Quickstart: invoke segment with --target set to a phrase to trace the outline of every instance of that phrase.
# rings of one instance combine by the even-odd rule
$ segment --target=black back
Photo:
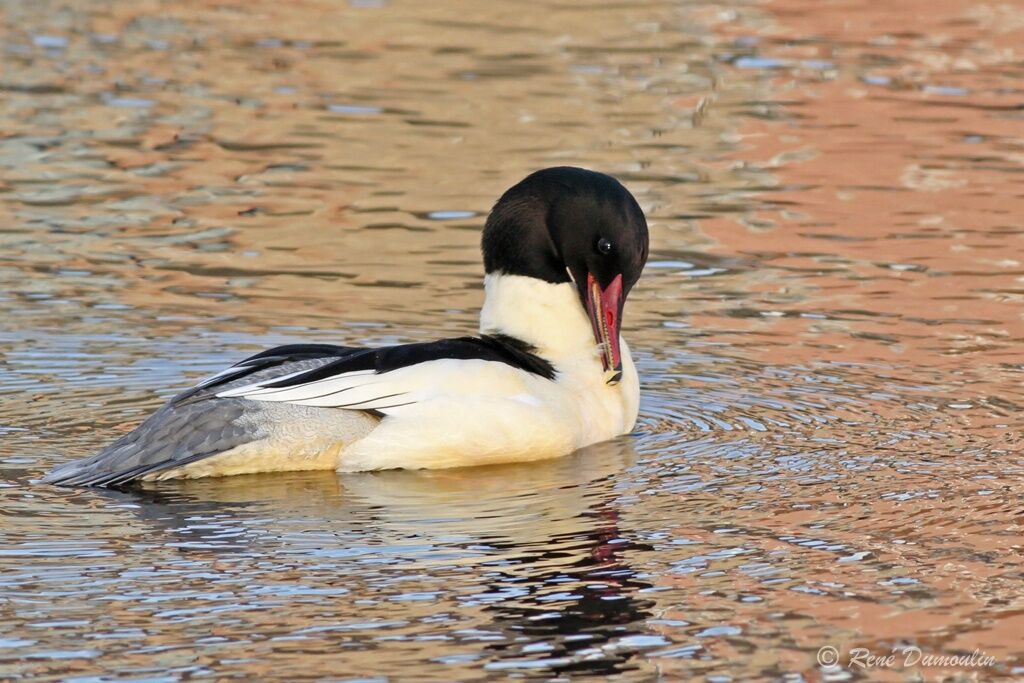
[[[299,385],[337,375],[364,370],[372,370],[379,374],[430,361],[446,359],[473,359],[501,362],[548,379],[554,379],[554,369],[551,364],[533,353],[533,348],[515,338],[504,335],[485,336],[478,337],[465,337],[371,349],[355,350],[314,370],[274,382],[263,384],[268,388],[281,388]]]
[[[178,404],[216,392],[220,387],[261,371],[295,362],[316,359],[333,359],[315,368],[276,381],[272,379],[261,382],[265,388],[281,388],[299,385],[351,372],[371,370],[379,374],[429,361],[445,359],[473,359],[500,362],[547,379],[554,379],[555,368],[547,361],[533,353],[534,349],[520,340],[504,335],[486,335],[479,337],[466,337],[377,348],[362,348],[317,344],[298,344],[281,346],[259,353],[240,362],[224,373],[198,385],[175,397],[171,402]],[[282,374],[289,375],[288,368],[284,367]]]

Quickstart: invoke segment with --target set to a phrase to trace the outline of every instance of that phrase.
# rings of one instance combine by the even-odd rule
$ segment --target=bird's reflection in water
[[[164,544],[189,551],[190,558],[255,555],[296,564],[296,572],[303,573],[303,562],[333,559],[333,584],[351,590],[343,599],[358,614],[358,600],[380,598],[376,593],[408,580],[410,573],[444,581],[433,611],[441,615],[454,606],[474,616],[471,629],[460,623],[447,636],[461,654],[472,648],[488,668],[552,673],[574,671],[609,674],[628,669],[643,640],[658,639],[643,627],[652,603],[641,594],[652,586],[636,577],[628,562],[631,551],[642,549],[620,533],[620,513],[616,501],[622,478],[636,457],[630,439],[622,439],[593,446],[563,459],[517,465],[433,471],[399,471],[338,475],[331,472],[297,473],[162,483],[148,488],[102,494],[128,505],[137,517],[160,531]],[[424,619],[423,604],[398,602],[392,613],[395,618]],[[378,578],[368,584],[365,567],[361,562],[371,558]]]
[[[524,555],[517,567],[498,569],[490,580],[491,595],[502,596],[485,607],[494,615],[494,625],[506,634],[505,640],[489,646],[496,656],[490,668],[542,668],[554,672],[585,671],[607,675],[622,672],[639,649],[632,642],[647,631],[642,622],[649,616],[653,601],[640,597],[640,592],[652,585],[637,579],[625,560],[631,551],[642,548],[620,536],[617,512],[609,502],[603,502],[579,516],[580,529],[568,535],[556,535],[549,539],[550,549]]]

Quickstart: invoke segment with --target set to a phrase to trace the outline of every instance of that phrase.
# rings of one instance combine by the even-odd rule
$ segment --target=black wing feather
[[[325,344],[291,344],[276,347],[249,357],[237,363],[226,371],[179,394],[171,400],[171,404],[185,404],[207,397],[212,390],[258,372],[287,363],[335,356],[342,357],[366,351],[356,347],[347,347]]]
[[[501,362],[548,379],[554,379],[555,371],[551,364],[534,353],[535,349],[522,341],[505,335],[494,335],[478,337],[466,337],[372,349],[352,349],[346,354],[339,354],[337,359],[319,367],[297,375],[261,384],[265,388],[285,388],[304,384],[351,372],[372,370],[379,374],[430,361],[446,359],[474,359]]]

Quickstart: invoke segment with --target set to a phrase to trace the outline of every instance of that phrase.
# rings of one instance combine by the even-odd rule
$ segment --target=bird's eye
[[[611,242],[607,239],[602,237],[597,242],[596,247],[598,251],[602,254],[606,255],[611,253],[613,246]]]

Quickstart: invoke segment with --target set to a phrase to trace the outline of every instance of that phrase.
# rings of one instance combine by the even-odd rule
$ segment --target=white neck
[[[639,404],[639,383],[637,373],[625,340],[620,338],[623,367],[622,381],[613,385],[606,384],[599,346],[595,340],[591,323],[572,283],[553,284],[531,277],[489,273],[485,279],[485,301],[481,313],[480,331],[484,334],[506,334],[530,344],[538,355],[552,363],[556,369],[556,383],[563,391],[560,404],[582,424],[578,446],[609,438],[630,431],[636,420]]]
[[[553,284],[531,277],[493,273],[485,276],[485,301],[481,311],[480,330],[483,334],[506,334],[535,347],[539,356],[552,360],[577,356],[598,358],[598,349],[589,320],[572,283]]]

